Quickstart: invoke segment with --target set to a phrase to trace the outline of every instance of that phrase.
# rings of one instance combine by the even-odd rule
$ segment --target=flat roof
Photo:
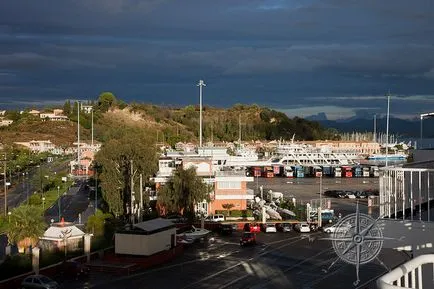
[[[163,231],[173,228],[177,227],[176,226],[171,220],[160,218],[155,218],[157,219],[152,219],[144,222],[138,223],[133,225],[134,230],[125,230],[118,233],[140,234],[146,234],[144,235],[152,234]]]

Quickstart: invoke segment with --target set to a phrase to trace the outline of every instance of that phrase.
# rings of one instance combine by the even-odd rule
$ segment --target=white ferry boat
[[[292,142],[288,144],[283,144],[279,143],[276,148],[276,152],[271,161],[273,164],[292,165],[312,166],[333,165],[337,166],[354,164],[362,157],[354,151],[346,150],[333,150],[331,147],[323,146],[319,148],[304,144],[294,143]]]
[[[385,161],[387,158],[387,160],[396,161],[401,160],[405,160],[407,159],[407,155],[403,154],[387,154],[389,155],[383,154],[374,154],[370,156],[368,156],[368,160]]]

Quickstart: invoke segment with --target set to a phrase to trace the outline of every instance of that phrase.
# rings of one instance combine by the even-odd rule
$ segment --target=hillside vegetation
[[[199,107],[190,105],[182,108],[177,108],[135,103],[127,104],[118,100],[112,93],[102,93],[96,102],[89,102],[95,107],[94,118],[95,138],[103,142],[122,136],[122,130],[127,127],[145,131],[149,138],[172,145],[179,141],[197,141],[199,136]],[[240,134],[243,141],[264,140],[290,139],[295,135],[296,140],[336,139],[340,137],[336,130],[322,127],[318,122],[297,118],[290,119],[284,113],[255,105],[243,105],[239,104],[227,109],[210,107],[203,107],[203,134],[204,142],[211,141],[238,141]],[[2,128],[0,142],[7,144],[18,141],[43,140],[50,140],[57,145],[69,146],[77,139],[77,104],[66,101],[63,107],[65,113],[71,121],[43,121],[37,117],[26,114],[21,115],[13,114],[15,122],[11,126]],[[80,113],[80,122],[82,126],[80,135],[82,140],[90,140],[91,114]]]

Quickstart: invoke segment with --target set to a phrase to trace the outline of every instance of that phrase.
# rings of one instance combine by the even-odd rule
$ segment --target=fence
[[[428,211],[427,218],[430,222],[430,209],[429,202],[434,199],[434,169],[420,168],[386,167],[380,170],[380,177],[379,182],[380,190],[379,199],[380,215],[389,218],[399,218],[406,219],[408,216],[412,221],[414,216],[418,214],[418,219],[422,221],[422,208],[426,206]]]

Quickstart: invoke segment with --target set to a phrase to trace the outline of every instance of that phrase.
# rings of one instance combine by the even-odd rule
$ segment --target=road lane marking
[[[192,283],[191,283],[181,289],[191,288],[191,287],[208,280],[213,278],[224,273],[245,263],[245,261],[242,261],[227,268],[217,272],[213,274]],[[273,248],[267,251],[262,252],[255,256],[246,260],[249,262],[258,259],[264,255],[277,250],[285,247],[302,240],[300,237],[297,237],[297,240],[288,243],[275,248]],[[242,278],[248,277],[247,276],[247,275],[243,275]],[[226,287],[222,287],[220,288],[224,288]]]
[[[319,252],[319,253],[306,259],[303,259],[303,261],[299,262],[284,270],[281,270],[281,273],[284,273],[292,269],[297,267],[306,262],[322,254],[334,250],[332,249],[327,249],[327,250]],[[230,282],[223,285],[224,286],[219,287],[219,289],[223,289],[233,285],[249,276],[245,275],[243,275],[235,279]],[[264,285],[268,284],[273,276],[277,276],[279,274],[274,274],[276,275],[270,276],[267,278],[268,280]],[[291,242],[293,243],[297,242],[295,241],[296,242]]]

